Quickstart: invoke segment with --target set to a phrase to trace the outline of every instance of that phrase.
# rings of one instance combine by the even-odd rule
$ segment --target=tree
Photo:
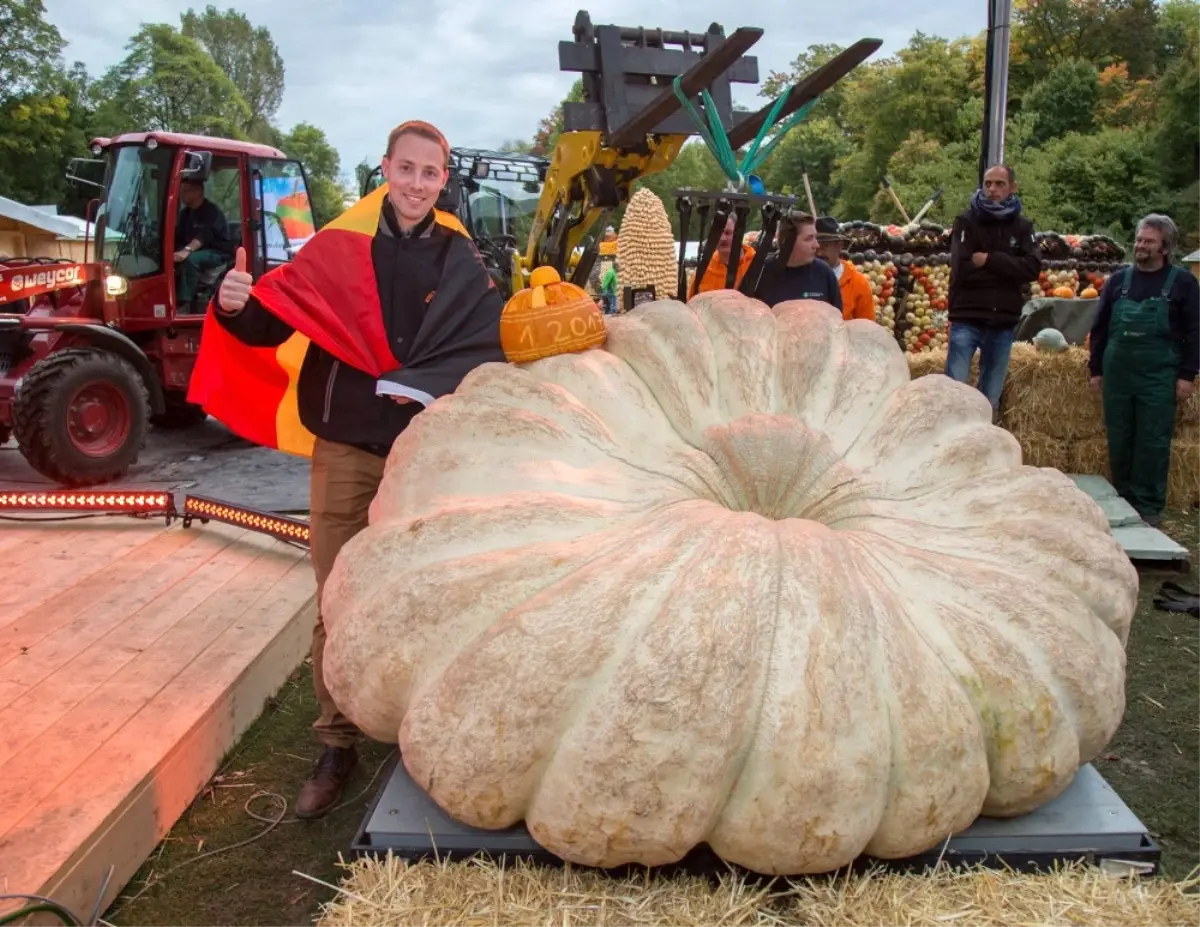
[[[241,128],[248,134],[264,134],[271,126],[282,100],[285,82],[285,69],[283,61],[268,29],[264,27],[254,27],[245,15],[232,8],[222,12],[210,4],[200,15],[190,8],[181,18],[181,31],[183,35],[196,41],[236,86],[248,108],[248,118]]]
[[[355,186],[354,191],[355,195],[361,194],[368,179],[374,170],[380,166],[376,163],[371,163],[365,157],[355,168]]]
[[[1033,86],[1024,102],[1025,109],[1036,114],[1035,143],[1042,143],[1069,133],[1088,133],[1094,128],[1097,108],[1100,100],[1100,77],[1095,65],[1080,59],[1071,59],[1060,63],[1044,78]]]
[[[307,176],[315,223],[319,228],[343,212],[345,208],[346,191],[340,182],[340,159],[338,153],[328,141],[323,131],[309,123],[299,123],[282,138],[281,148],[288,156],[301,162]]]
[[[816,207],[822,214],[834,211],[841,192],[840,187],[834,180],[836,166],[854,150],[852,142],[841,129],[833,115],[810,115],[783,138],[764,164],[762,175],[765,186],[773,193],[798,195],[805,204],[804,177],[806,171]]]
[[[66,194],[64,167],[69,155],[86,151],[88,120],[87,106],[88,78],[82,64],[66,69],[60,56],[65,43],[55,27],[45,21],[42,0],[0,0],[0,194],[23,202],[41,204],[60,203]]]
[[[553,151],[564,126],[564,117],[563,106],[560,102],[541,122],[536,132],[529,153],[545,157],[550,155]],[[580,102],[584,101],[584,95],[582,79],[577,79],[563,102]]]
[[[0,0],[0,102],[53,89],[59,59],[65,43],[57,29],[44,19],[45,9],[42,0]]]
[[[844,47],[836,44],[815,44],[798,54],[786,71],[770,73],[761,88],[760,95],[773,99],[781,95],[809,75],[844,51]],[[860,74],[863,68],[870,68],[868,64],[860,67],[858,71],[852,72],[825,92],[810,112],[811,118],[828,117],[840,125],[844,106],[847,95],[853,92],[856,74]]]
[[[1156,133],[1163,166],[1170,183],[1177,186],[1184,186],[1195,181],[1200,160],[1200,126],[1196,117],[1200,109],[1200,26],[1194,18],[1184,34],[1182,47],[1155,87],[1157,127]]]
[[[1200,30],[1200,3],[1195,0],[1167,0],[1160,7],[1159,20],[1155,38],[1155,49],[1157,57],[1157,70],[1160,74],[1166,71],[1172,63],[1184,55]]]
[[[130,41],[126,58],[110,69],[99,85],[103,101],[98,108],[97,123],[107,132],[162,130],[238,138],[244,137],[243,127],[250,121],[249,108],[234,84],[198,43],[165,24],[145,25]]]
[[[1107,129],[1087,135],[1073,133],[1054,140],[1044,148],[1044,169],[1049,189],[1042,219],[1051,226],[1081,234],[1106,233],[1119,240],[1130,241],[1139,217],[1151,211],[1166,212],[1171,208],[1172,198],[1159,173],[1154,140],[1136,129]]]
[[[962,100],[967,99],[972,78],[968,42],[961,40],[950,41],[918,32],[894,59],[887,59],[866,70],[845,102],[844,127],[849,134],[862,140],[855,151],[841,161],[834,179],[840,185],[839,214],[855,216],[868,214],[890,159],[903,142],[916,130],[937,141],[952,141],[959,130],[959,112]]]

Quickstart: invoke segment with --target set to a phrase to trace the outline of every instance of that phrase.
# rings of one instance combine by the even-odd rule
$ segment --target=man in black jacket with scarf
[[[1014,171],[1006,165],[994,165],[985,173],[983,187],[974,194],[969,208],[954,222],[951,245],[951,277],[948,303],[950,328],[949,347],[945,374],[961,382],[968,382],[975,351],[981,352],[978,386],[992,405],[994,419],[998,421],[999,401],[1007,372],[1014,335],[1025,301],[1025,285],[1037,279],[1042,268],[1031,222],[1022,215],[1022,205],[1016,194]]]

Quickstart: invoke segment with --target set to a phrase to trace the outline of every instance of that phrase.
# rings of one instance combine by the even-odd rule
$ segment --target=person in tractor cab
[[[217,205],[205,197],[203,182],[191,180],[180,183],[181,210],[177,219],[174,243],[174,258],[176,269],[176,293],[178,306],[186,306],[194,300],[200,278],[205,271],[233,263],[234,246],[229,238],[226,218]]]
[[[696,291],[702,292],[725,289],[729,262],[735,230],[735,218],[731,215],[727,220],[718,243],[717,249]],[[734,286],[735,288],[740,284],[756,253],[754,247],[744,243],[740,253]]]
[[[1115,272],[1104,286],[1090,336],[1090,387],[1102,396],[1113,487],[1149,525],[1157,527],[1165,505],[1177,403],[1191,397],[1200,367],[1200,280],[1171,261],[1177,238],[1177,227],[1168,216],[1150,214],[1139,222],[1134,245],[1134,264]]]
[[[246,269],[245,251],[239,249],[235,267],[222,281],[211,317],[245,346],[275,348],[290,340],[296,330],[278,316],[330,318],[328,327],[355,327],[358,337],[393,355],[382,361],[421,386],[406,386],[402,394],[380,394],[381,377],[344,361],[311,339],[304,356],[294,397],[301,424],[315,437],[311,453],[310,547],[319,604],[328,577],[343,546],[368,525],[369,508],[379,488],[392,445],[429,401],[453,391],[469,371],[484,363],[505,361],[498,330],[504,301],[459,220],[434,207],[449,177],[450,146],[438,128],[414,120],[391,131],[381,165],[385,189],[363,200],[307,243],[294,264],[274,270],[255,283]],[[324,683],[323,660],[326,632],[319,612],[312,635],[313,682],[321,713],[313,728],[324,749],[298,798],[295,813],[304,820],[322,816],[334,806],[357,763],[356,744],[361,732],[337,707]],[[435,360],[414,364],[412,355],[423,336],[436,344]],[[251,397],[224,395],[229,420]],[[341,230],[357,223],[354,239]]]
[[[824,216],[817,219],[816,228],[819,245],[819,255],[833,270],[839,281],[842,301],[843,319],[866,319],[872,321],[876,320],[875,303],[871,285],[866,276],[850,261],[843,258],[843,249],[850,238],[841,233],[838,221],[834,217]]]
[[[817,259],[819,245],[814,217],[803,215],[790,220],[795,233],[794,241],[786,258],[777,254],[767,258],[759,278],[752,287],[753,296],[772,307],[785,301],[806,299],[825,302],[841,312],[843,307],[839,281],[828,264]],[[781,225],[778,237],[782,248],[786,242],[785,228]]]
[[[980,354],[978,386],[992,405],[994,421],[998,421],[1001,394],[1007,373],[1015,332],[1025,301],[1025,285],[1039,278],[1041,262],[1032,224],[1022,213],[1022,204],[1016,193],[1015,173],[1011,167],[1001,164],[987,169],[981,188],[975,192],[968,208],[953,223],[951,242],[951,274],[948,304],[950,327],[948,353],[944,373],[959,382],[968,383],[975,352]]]

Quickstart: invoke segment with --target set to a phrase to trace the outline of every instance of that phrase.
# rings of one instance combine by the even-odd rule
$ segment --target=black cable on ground
[[[115,865],[111,865],[101,883],[89,917],[86,922],[80,920],[70,909],[48,897],[34,894],[10,894],[0,895],[0,901],[11,900],[23,900],[33,902],[9,914],[0,916],[0,926],[13,924],[36,913],[51,913],[58,917],[67,927],[93,927],[97,924],[103,900],[115,870]]]
[[[247,815],[256,820],[264,822],[268,825],[251,837],[227,846],[208,851],[177,864],[144,885],[137,893],[119,902],[112,910],[113,915],[136,901],[172,874],[198,861],[250,845],[261,839],[281,824],[297,823],[304,819],[287,818],[288,802],[282,795],[264,790],[258,790],[246,800],[243,807]],[[392,757],[393,751],[389,752],[362,790],[353,797],[337,804],[325,814],[332,814],[356,802],[365,796]],[[252,803],[263,798],[273,799],[279,806],[279,814],[273,818],[268,818],[250,809]]]

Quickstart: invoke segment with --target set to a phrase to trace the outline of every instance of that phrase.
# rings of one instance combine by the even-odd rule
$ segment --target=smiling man
[[[283,448],[262,436],[275,434],[276,410],[258,398],[281,373],[278,368],[247,376],[242,368],[270,365],[277,349],[298,334],[309,339],[291,402],[312,443],[310,541],[319,604],[327,577],[342,546],[368,525],[368,514],[393,443],[425,405],[450,392],[479,364],[505,361],[498,336],[503,302],[465,231],[455,218],[433,208],[448,179],[449,148],[440,131],[425,122],[407,122],[391,131],[381,165],[386,184],[323,229],[298,253],[296,260],[253,281],[240,248],[235,267],[223,280],[203,339],[192,399],[239,434]],[[325,748],[297,801],[295,812],[299,818],[318,818],[334,806],[355,766],[358,731],[332,701],[323,678],[324,624],[319,613],[312,637],[313,680],[321,713],[313,728]],[[242,346],[221,343],[226,333]]]
[[[1165,504],[1177,402],[1191,397],[1200,367],[1200,283],[1192,274],[1171,262],[1178,235],[1173,220],[1153,213],[1140,220],[1134,243],[1134,265],[1115,272],[1105,284],[1090,338],[1090,384],[1102,396],[1113,488],[1152,526],[1157,526]]]

